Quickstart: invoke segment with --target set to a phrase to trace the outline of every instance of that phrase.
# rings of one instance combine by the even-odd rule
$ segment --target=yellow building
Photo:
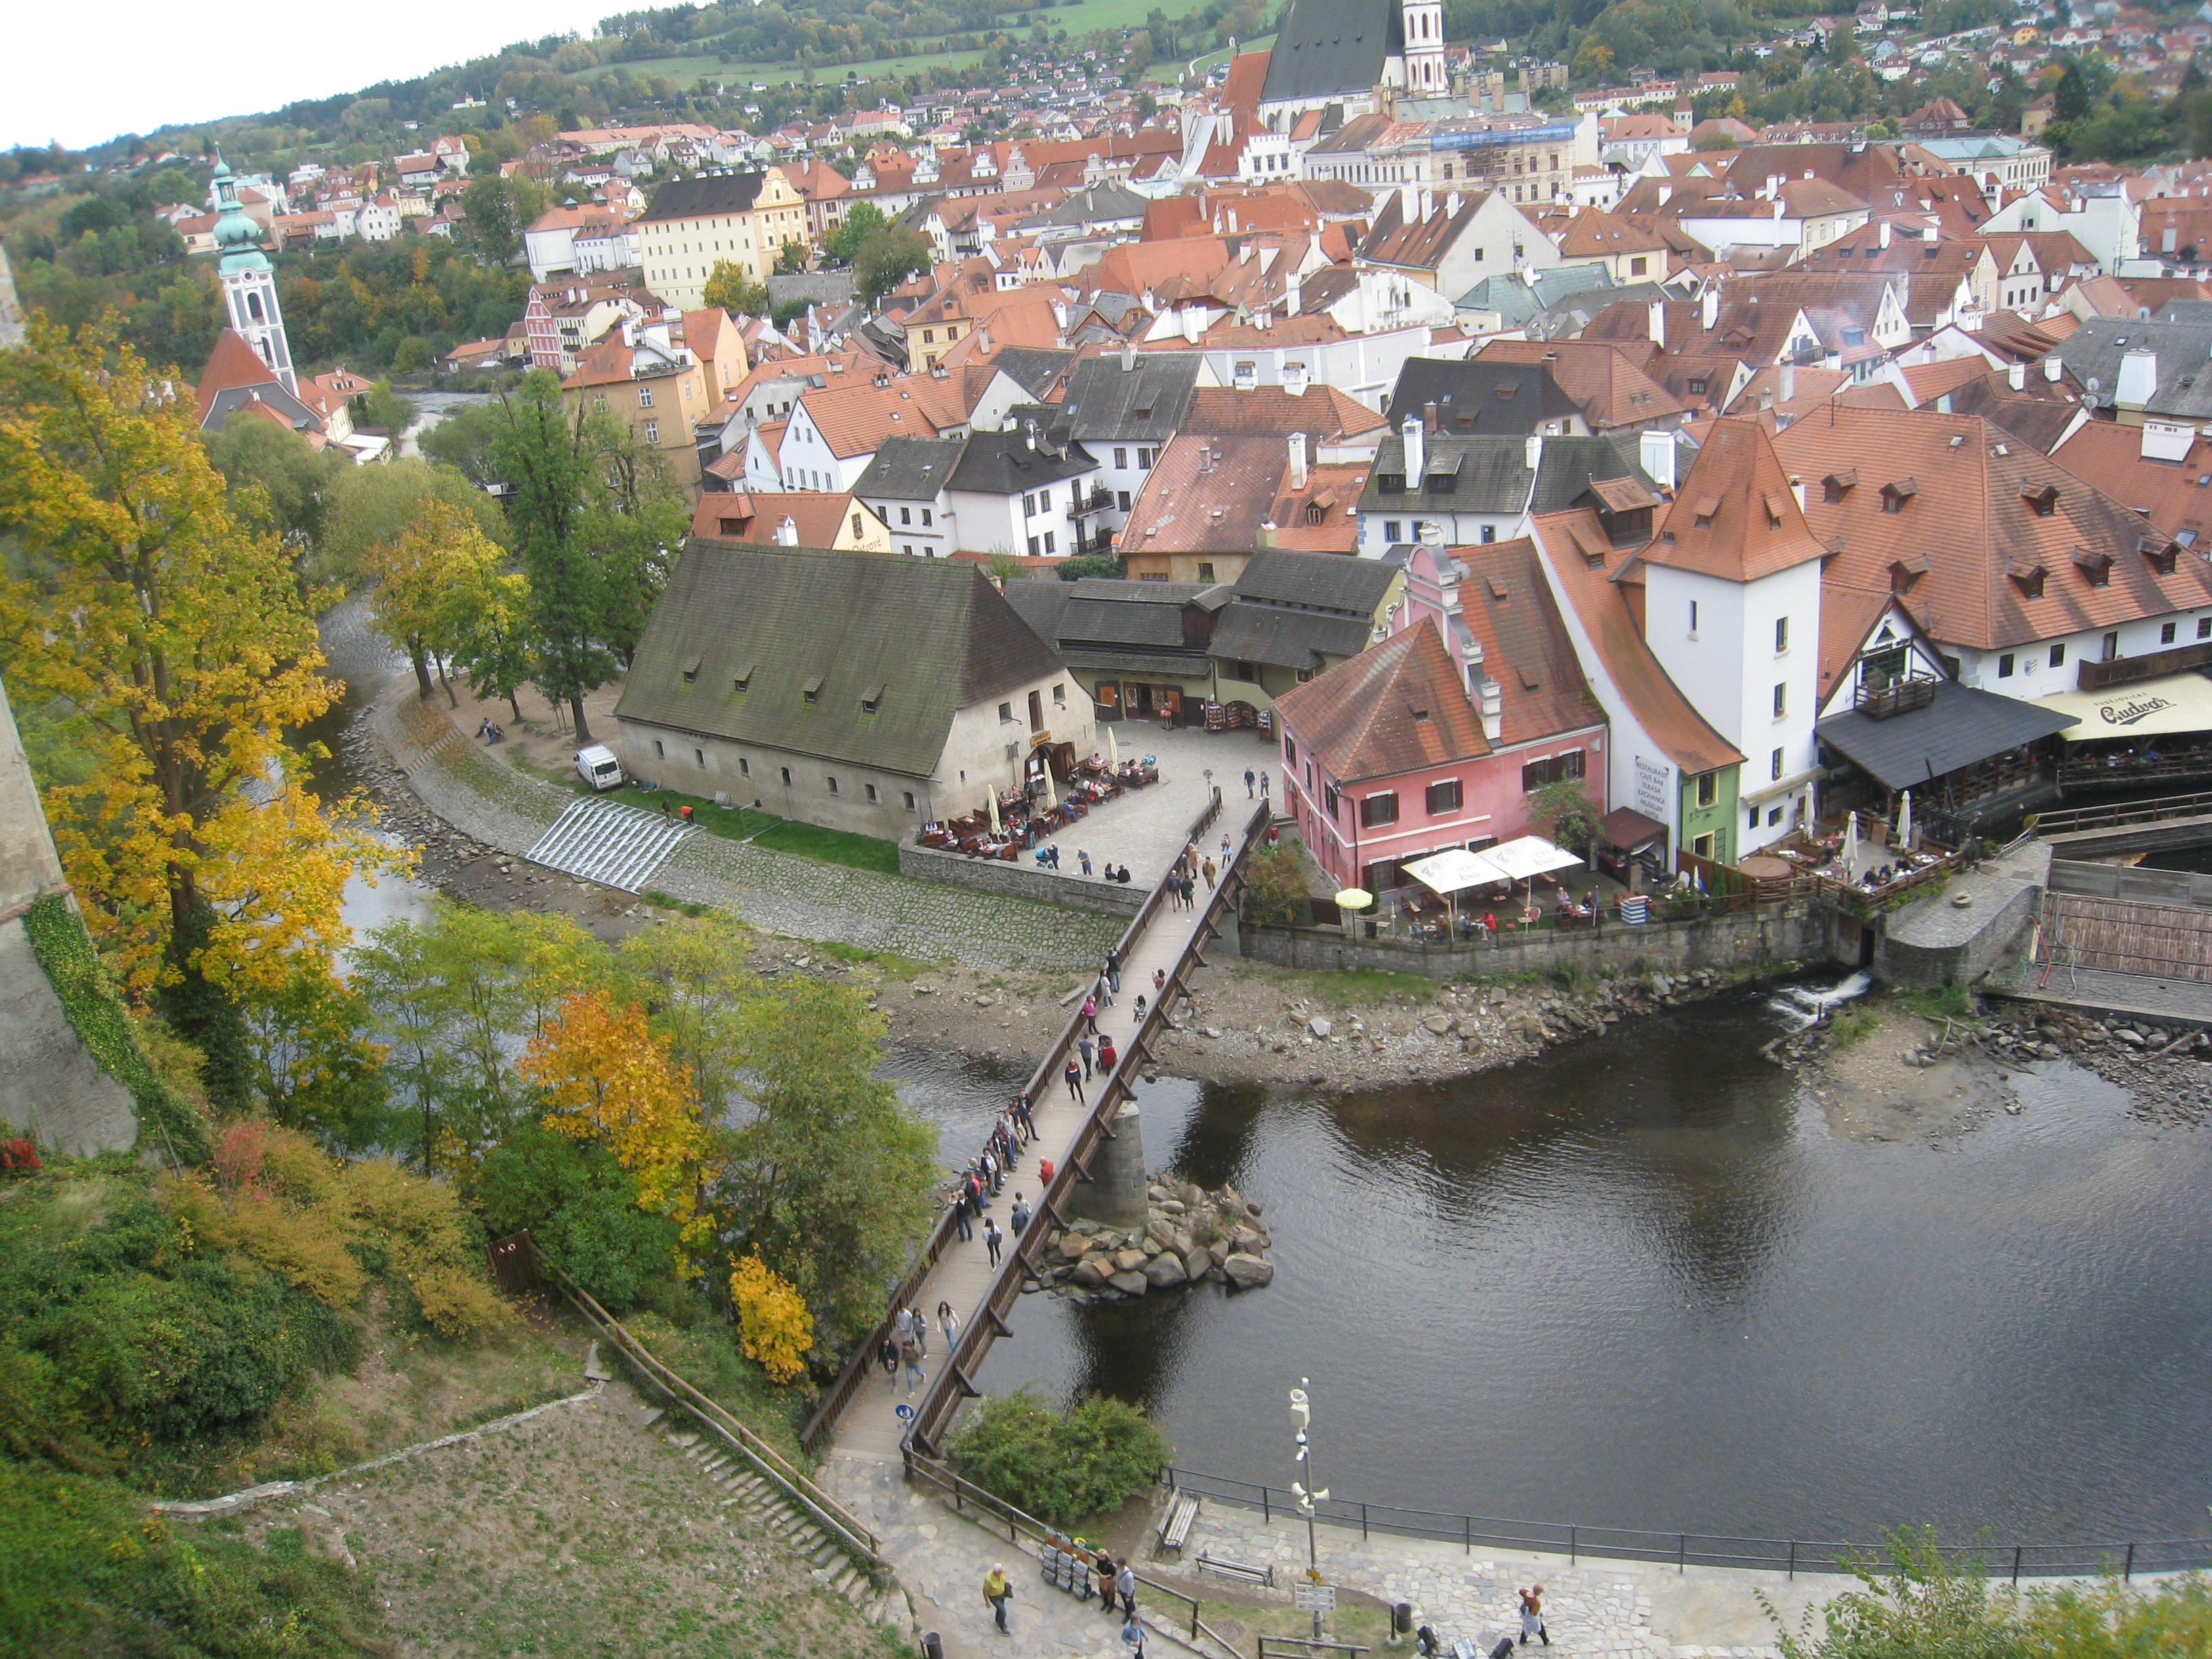
[[[659,188],[635,225],[647,287],[666,304],[684,311],[703,305],[705,286],[718,264],[728,261],[757,283],[773,271],[781,247],[788,241],[811,246],[807,202],[779,167],[760,172],[714,174],[672,181]]]
[[[582,353],[576,371],[562,382],[563,398],[570,410],[608,414],[623,424],[641,445],[661,456],[668,477],[688,491],[696,491],[701,477],[695,427],[716,405],[706,368],[692,351],[671,342],[666,324],[638,328],[627,324]]]

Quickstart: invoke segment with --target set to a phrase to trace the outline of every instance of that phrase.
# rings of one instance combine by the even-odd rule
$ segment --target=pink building
[[[1382,891],[1404,884],[1402,864],[1451,847],[1480,848],[1529,833],[1528,793],[1559,779],[1577,779],[1599,811],[1606,810],[1605,718],[1589,690],[1530,543],[1524,539],[1446,550],[1416,548],[1408,574],[1407,627],[1274,701],[1283,748],[1284,801],[1312,856],[1339,885]]]

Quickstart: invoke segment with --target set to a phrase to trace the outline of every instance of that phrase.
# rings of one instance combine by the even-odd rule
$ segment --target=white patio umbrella
[[[1506,872],[1481,854],[1460,848],[1453,848],[1404,866],[1404,872],[1447,899],[1451,927],[1455,933],[1456,891],[1503,879],[1510,879]]]
[[[1048,759],[1041,767],[1045,808],[1048,811],[1057,805],[1050,766]]]
[[[1859,845],[1857,816],[1854,808],[1847,815],[1840,860],[1846,882],[1855,884],[1858,878]]]
[[[991,830],[995,835],[1001,831],[1001,821],[996,790],[993,788],[987,793],[987,808]]]
[[[1483,849],[1478,856],[1504,873],[1510,879],[1522,879],[1528,884],[1527,903],[1533,908],[1533,878],[1537,874],[1581,864],[1583,860],[1540,836],[1528,836]]]
[[[1902,793],[1897,835],[1898,845],[1901,851],[1910,851],[1913,835],[1912,796],[1909,788]]]
[[[1115,732],[1111,725],[1105,727],[1105,750],[1109,770],[1118,769],[1118,750]]]

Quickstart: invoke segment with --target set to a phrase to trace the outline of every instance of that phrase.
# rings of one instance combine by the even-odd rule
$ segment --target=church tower
[[[1404,41],[1404,58],[1407,90],[1414,97],[1440,97],[1447,94],[1449,88],[1444,52],[1443,0],[1400,0]]]
[[[219,252],[218,270],[232,328],[252,346],[287,392],[297,396],[297,387],[271,265],[259,246],[260,232],[237,198],[235,183],[229,167],[219,158],[212,176],[218,218],[213,232]]]

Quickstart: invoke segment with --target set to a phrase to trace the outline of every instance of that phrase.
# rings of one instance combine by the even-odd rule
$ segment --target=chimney
[[[2054,356],[2045,357],[2042,362],[2045,378],[2049,383],[2057,383],[2062,379],[2063,369],[2063,359]]]
[[[1784,362],[1778,367],[1778,401],[1787,402],[1794,399],[1796,388],[1795,384],[1796,367],[1795,363]]]
[[[2023,362],[2014,362],[2008,366],[2007,378],[2009,389],[2015,392],[2024,391],[2026,380],[2027,365]]]
[[[1213,453],[1210,445],[1201,445],[1198,457],[1196,471],[1201,474],[1209,473],[1212,471]]]
[[[1665,304],[1663,301],[1654,301],[1647,307],[1647,326],[1648,337],[1653,344],[1663,350],[1665,346]]]
[[[1302,279],[1298,272],[1294,270],[1286,276],[1284,291],[1283,313],[1286,318],[1297,316],[1302,308]]]
[[[1069,313],[1066,306],[1063,301],[1055,300],[1051,302],[1051,307],[1057,328],[1063,331],[1066,328]]]
[[[1794,475],[1789,478],[1789,486],[1801,514],[1806,506],[1806,487],[1802,477]]]
[[[1890,247],[1892,237],[1892,224],[1888,220],[1881,221],[1878,226],[1878,245],[1881,249],[1887,250]]]
[[[1419,222],[1417,212],[1419,195],[1418,185],[1409,181],[1400,186],[1400,214],[1401,223],[1411,225]]]
[[[1717,288],[1709,286],[1701,298],[1701,328],[1706,331],[1711,331],[1717,325],[1718,300],[1719,296]]]
[[[1302,490],[1307,486],[1309,475],[1307,454],[1308,437],[1304,431],[1288,434],[1289,483],[1292,490]]]
[[[1286,395],[1301,398],[1308,388],[1310,371],[1304,362],[1290,362],[1285,363],[1282,369],[1282,386]]]
[[[775,529],[775,538],[777,544],[787,546],[795,546],[798,543],[798,532],[794,518],[787,515],[781,521]]]
[[[1771,174],[1766,177],[1765,190],[1761,193],[1771,199],[1778,199],[1781,187],[1784,182],[1784,176]]]
[[[1440,430],[1439,407],[1437,403],[1432,400],[1423,404],[1423,423],[1425,431],[1432,435]]]
[[[1526,438],[1524,443],[1524,457],[1527,468],[1533,472],[1538,470],[1540,462],[1544,441],[1541,435],[1531,434]]]
[[[1486,678],[1478,687],[1480,715],[1486,740],[1495,744],[1502,739],[1502,687],[1496,680]]]
[[[1645,430],[1638,434],[1639,460],[1642,469],[1662,490],[1672,491],[1675,484],[1676,446],[1674,436],[1671,432]]]
[[[1455,218],[1462,204],[1462,198],[1458,191],[1455,191],[1449,193],[1446,198],[1445,210],[1447,218]]]
[[[1035,452],[1038,448],[1036,423],[1033,419],[1026,422],[1025,431],[1025,447],[1030,452]]]
[[[1120,349],[1121,368],[1124,373],[1133,371],[1136,357],[1133,343],[1124,339]]]
[[[1201,340],[1204,330],[1204,310],[1200,305],[1188,304],[1182,307],[1182,331],[1187,343],[1196,344]]]
[[[1432,192],[1424,187],[1419,192],[1420,219],[1425,222],[1434,214],[1434,201]]]
[[[1461,666],[1469,700],[1479,700],[1485,677],[1483,673],[1485,653],[1482,643],[1470,634],[1462,641],[1460,647]],[[1448,586],[1445,608],[1448,612],[1456,612],[1456,584]]]
[[[2117,407],[2139,409],[2146,407],[2157,390],[2157,363],[2154,353],[2147,349],[2131,349],[2124,351],[2114,386],[2114,401]]]
[[[1408,489],[1416,491],[1422,488],[1425,477],[1425,434],[1419,418],[1409,415],[1404,418],[1401,427],[1406,477]]]

